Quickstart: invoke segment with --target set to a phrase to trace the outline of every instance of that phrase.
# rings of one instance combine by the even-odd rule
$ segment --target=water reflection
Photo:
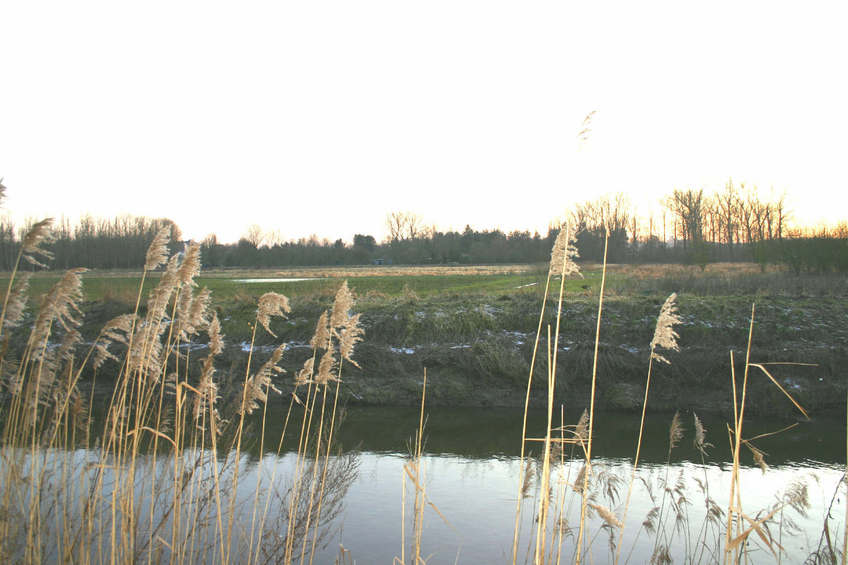
[[[428,454],[455,455],[471,459],[509,458],[518,456],[520,451],[522,411],[518,409],[460,408],[433,408],[426,410],[425,449]],[[752,418],[745,422],[746,436],[751,437],[778,430],[792,424],[796,426],[778,435],[757,440],[756,445],[767,454],[766,459],[769,465],[810,461],[829,463],[845,463],[845,421],[834,418],[822,418],[805,422],[767,418]],[[355,447],[368,452],[403,455],[408,453],[407,445],[418,425],[418,409],[399,407],[351,407],[346,410],[344,423],[339,430],[339,440],[348,448]],[[639,413],[600,412],[595,415],[594,452],[606,458],[632,460],[638,432]],[[673,414],[650,414],[647,420],[641,457],[644,462],[665,463],[668,452],[668,428]],[[707,430],[707,440],[716,446],[710,450],[709,462],[730,462],[730,451],[727,440],[726,418],[698,415]],[[701,462],[700,456],[693,446],[693,422],[691,414],[681,414],[685,432],[673,459]],[[531,413],[528,423],[528,437],[544,437],[545,417],[541,409]],[[279,403],[269,406],[269,421],[283,421],[287,407]],[[566,415],[566,424],[574,424],[581,414]],[[277,446],[278,435],[266,444]],[[753,465],[753,460],[749,458],[742,464]]]
[[[468,563],[510,563],[519,463],[521,411],[501,409],[432,409],[427,411],[425,468],[427,494],[440,513],[427,509],[423,543],[429,564]],[[702,563],[722,562],[730,480],[729,452],[725,420],[717,417],[702,417],[713,446],[704,464],[692,444],[691,414],[685,438],[674,451],[667,467],[669,414],[652,414],[648,421],[640,469],[623,536],[621,562],[647,563],[657,543],[667,544],[673,561],[682,563],[687,555]],[[825,516],[844,516],[844,498],[838,490],[845,463],[845,426],[841,420],[822,419],[801,423],[780,435],[759,440],[757,446],[767,453],[768,470],[765,474],[749,457],[741,462],[742,510],[749,516],[761,518],[797,488],[803,488],[810,506],[799,513],[788,505],[767,524],[775,543],[771,549],[757,539],[750,539],[749,563],[774,562],[777,548],[783,546],[783,562],[801,562],[819,547]],[[359,563],[389,563],[400,554],[403,463],[419,417],[415,408],[350,408],[339,438],[346,445],[362,448],[359,478],[351,485],[339,523],[339,533],[321,556],[330,563],[341,543]],[[638,414],[600,413],[596,417],[593,501],[621,517],[638,427]],[[581,500],[572,487],[583,463],[578,457],[567,460],[554,471],[555,483],[550,496],[562,504],[562,562],[573,562]],[[535,502],[539,498],[538,461],[536,457],[522,518],[519,562],[532,561]],[[617,543],[617,530],[609,528],[597,513],[590,510],[588,541],[593,562],[604,563],[614,560],[610,545]],[[789,422],[772,419],[752,419],[745,424],[750,437],[784,428]],[[545,418],[539,413],[531,416],[529,435],[542,434]],[[654,510],[652,532],[645,528]],[[407,506],[406,527],[413,520]],[[833,532],[842,524],[830,523]]]
[[[459,563],[510,563],[518,463],[514,458],[472,459],[442,455],[425,457],[428,496],[450,523],[443,521],[437,513],[427,510],[422,547],[430,564],[453,564],[459,554]],[[390,563],[400,552],[401,480],[403,459],[397,456],[370,453],[363,456],[360,477],[349,491],[337,541],[350,550],[359,563]],[[771,525],[772,533],[785,548],[784,563],[800,563],[816,548],[827,508],[842,474],[836,468],[788,465],[773,468],[764,476],[758,468],[742,469],[741,483],[744,490],[743,510],[753,516],[783,496],[788,486],[797,480],[808,487],[813,505],[805,516],[786,508],[782,524],[778,521]],[[703,527],[707,513],[704,496],[696,479],[706,484],[717,507],[726,511],[729,475],[718,467],[681,463],[669,468],[670,483],[679,494],[685,494],[689,502],[679,507],[681,530],[675,530],[678,511],[666,500],[666,531],[674,562],[683,562],[683,553],[691,553],[683,539],[699,539],[706,552],[697,561],[706,563],[723,560],[720,550],[712,558],[709,552],[724,544],[722,517],[710,528]],[[641,483],[637,484],[624,535],[622,564],[631,553],[630,563],[646,563],[652,553],[656,528],[650,536],[642,526],[654,506],[659,504],[660,487],[667,471],[662,465],[646,466],[641,474],[652,487],[655,500],[650,499]],[[580,497],[567,487],[563,488],[566,530],[563,537],[563,563],[572,562],[580,507]],[[589,521],[592,560],[597,563],[612,562],[608,531],[596,513]],[[528,507],[522,517],[519,563],[532,553],[535,508]],[[630,465],[600,457],[595,464],[596,472],[624,478],[629,477]],[[753,551],[750,562],[773,562],[774,558],[767,550],[760,548]],[[574,462],[553,476],[574,479],[580,467]],[[600,496],[595,500],[619,513],[624,493],[620,492],[615,505]],[[844,516],[844,505],[841,501],[832,508],[832,516]],[[537,495],[538,481],[531,484],[531,495]],[[324,556],[330,558],[335,544],[331,544]]]
[[[424,474],[428,500],[439,509],[426,508],[422,545],[428,564],[510,563],[515,506],[518,490],[521,411],[508,409],[431,409],[427,410]],[[624,533],[621,562],[642,563],[650,559],[659,531],[675,562],[682,562],[684,555],[696,556],[695,562],[722,562],[723,532],[730,482],[727,434],[724,419],[702,417],[713,446],[705,465],[692,445],[691,414],[686,417],[688,431],[667,464],[669,414],[650,415],[639,474]],[[315,563],[334,563],[341,543],[358,563],[388,563],[401,554],[402,487],[409,440],[419,423],[416,408],[350,407],[339,430],[338,440],[347,448],[358,448],[356,459],[334,459],[338,498],[327,507],[327,517],[334,517],[316,553]],[[826,516],[831,515],[830,534],[840,540],[846,499],[838,488],[845,465],[845,426],[840,420],[821,419],[800,424],[777,437],[764,438],[756,443],[766,454],[770,468],[765,474],[748,458],[741,469],[742,507],[747,516],[760,517],[797,487],[806,489],[810,507],[801,513],[787,506],[767,527],[783,549],[783,562],[797,564],[818,548]],[[287,407],[279,402],[269,407],[264,448],[260,459],[258,441],[245,442],[237,491],[224,490],[221,505],[247,509],[235,518],[234,550],[252,545],[244,539],[262,538],[260,561],[278,561],[280,532],[285,532],[287,498],[297,462],[288,439],[280,456],[275,451]],[[596,419],[593,473],[591,481],[593,502],[621,516],[638,428],[637,414],[598,413]],[[581,499],[572,486],[582,467],[582,459],[565,454],[563,463],[557,462],[553,471],[554,485],[549,497],[564,510],[560,521],[564,564],[573,561]],[[163,522],[163,530],[174,523],[167,515],[150,518],[147,494],[155,484],[158,493],[172,492],[173,463],[146,453],[139,464],[150,471],[138,479],[140,540],[157,539],[146,524]],[[540,497],[538,452],[531,466],[521,527],[519,563],[531,556],[536,502]],[[591,559],[598,564],[613,561],[609,544],[618,538],[595,511],[588,524]],[[205,525],[197,530],[198,564],[221,554],[216,545],[215,499],[206,498],[203,516]],[[80,469],[75,487],[84,493],[98,480],[97,451],[79,450],[65,453],[71,467]],[[211,454],[200,450],[196,475],[186,475],[185,481],[202,493],[215,478],[208,472]],[[783,428],[788,422],[753,418],[746,423],[749,437]],[[775,562],[768,548],[754,538],[750,562]],[[259,515],[264,526],[251,533],[257,483],[262,494]],[[545,425],[542,413],[532,414],[527,435],[541,435]],[[222,484],[232,484],[232,467],[223,466]],[[167,545],[157,544],[155,558],[168,558]],[[643,526],[658,506],[652,531]],[[109,506],[108,475],[101,503]],[[407,543],[412,515],[406,506]],[[571,414],[566,423],[574,423],[580,414]],[[193,468],[188,458],[183,468]]]

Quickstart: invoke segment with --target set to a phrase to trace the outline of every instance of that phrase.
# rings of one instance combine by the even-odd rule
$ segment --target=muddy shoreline
[[[534,292],[497,296],[485,295],[399,298],[373,297],[360,300],[356,308],[361,314],[366,336],[354,355],[361,367],[343,367],[342,400],[352,404],[402,406],[418,404],[425,368],[428,380],[427,403],[432,406],[523,407],[541,300]],[[811,416],[845,413],[848,356],[848,309],[840,299],[788,297],[698,297],[680,296],[679,352],[665,352],[671,364],[654,364],[648,411],[690,410],[701,413],[732,414],[731,351],[735,362],[740,391],[753,301],[756,305],[750,362],[763,363],[771,375]],[[641,410],[651,339],[663,296],[630,296],[607,298],[601,325],[597,375],[596,410]],[[557,404],[564,403],[570,412],[588,406],[591,386],[597,304],[591,296],[568,297],[562,312],[557,368]],[[319,299],[293,303],[293,313],[273,328],[279,339],[260,334],[254,345],[252,365],[257,368],[279,343],[288,343],[282,366],[288,371],[275,381],[284,396],[293,391],[292,377],[312,353],[308,344],[314,324],[324,305]],[[236,387],[245,374],[250,336],[246,320],[252,309],[244,304],[219,308],[219,316],[229,322],[226,351],[215,361],[222,390]],[[759,368],[751,368],[745,406],[749,414],[801,416],[781,390]],[[530,401],[535,406],[544,404],[548,345],[546,336],[539,342]],[[99,303],[88,307],[87,325],[95,326],[116,309]],[[192,345],[190,356],[196,362],[206,356],[203,339]],[[544,322],[555,323],[555,308],[549,305]]]

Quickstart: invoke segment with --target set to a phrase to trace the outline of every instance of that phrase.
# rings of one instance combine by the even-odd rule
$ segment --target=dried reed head
[[[217,429],[219,434],[222,432],[216,424],[221,420],[215,406],[218,396],[218,388],[213,379],[215,371],[212,355],[211,355],[204,360],[201,372],[201,376],[198,383],[198,393],[195,397],[193,407],[193,414],[196,425],[207,412],[210,417],[215,419],[215,424],[214,429]]]
[[[577,135],[578,139],[581,144],[585,143],[589,138],[591,131],[591,123],[593,118],[597,111],[598,110],[593,110],[586,115],[581,125],[581,128]]]
[[[291,312],[288,298],[284,295],[272,292],[264,293],[260,298],[257,313],[257,320],[272,336],[277,337],[269,327],[271,316],[279,316],[285,319],[287,314]]]
[[[177,296],[176,319],[179,323],[180,327],[180,339],[186,340],[188,334],[193,333],[192,328],[189,327],[189,313],[193,300],[193,289],[189,287],[179,289]]]
[[[358,368],[361,368],[359,364],[352,359],[353,350],[355,345],[362,340],[362,336],[364,331],[360,324],[360,314],[358,313],[353,316],[348,317],[344,325],[338,333],[339,337],[339,351],[341,358],[348,361]]]
[[[152,324],[146,321],[136,326],[132,346],[127,355],[127,373],[137,376],[147,375],[151,384],[157,383],[161,377],[164,358],[161,335],[166,326],[162,324]]]
[[[295,380],[295,385],[300,386],[305,385],[312,381],[314,366],[315,357],[309,357],[304,363],[301,369],[296,373]]]
[[[581,467],[581,468],[576,478],[571,486],[573,491],[581,495],[584,491],[584,485],[586,477],[587,469],[586,462]]]
[[[566,222],[561,226],[553,247],[551,253],[551,258],[549,272],[552,275],[557,275],[568,276],[573,274],[580,275],[580,271],[578,265],[574,262],[579,256],[576,246],[575,234],[570,223]]]
[[[41,368],[37,372],[39,379],[39,401],[43,404],[47,404],[52,400],[56,401],[57,395],[64,394],[59,385],[66,379],[57,379],[58,375],[62,374],[66,368],[73,364],[75,348],[82,342],[82,336],[77,330],[72,328],[66,332],[56,348],[46,350],[43,356],[40,352],[33,357],[41,361]]]
[[[167,225],[158,231],[150,245],[146,254],[146,259],[144,269],[148,271],[156,268],[167,261],[168,257],[168,251],[167,246],[170,240],[171,226]]]
[[[642,524],[643,527],[648,534],[652,534],[656,529],[660,508],[659,506],[654,506],[648,513],[645,519]]]
[[[663,305],[659,314],[653,338],[650,344],[651,348],[651,355],[653,359],[670,365],[670,361],[656,351],[657,347],[675,351],[680,351],[677,342],[678,335],[673,326],[680,323],[681,319],[677,313],[677,307],[675,303],[677,297],[677,293],[672,293],[666,300]]]
[[[310,341],[311,347],[315,350],[322,349],[327,350],[330,346],[331,333],[329,326],[329,313],[325,310],[321,314],[317,323],[315,331]]]
[[[219,434],[223,432],[218,426],[220,418],[215,405],[218,398],[218,388],[213,379],[215,371],[214,358],[223,351],[223,341],[220,331],[220,323],[215,312],[206,330],[209,336],[209,354],[204,360],[198,385],[198,392],[194,404],[194,418],[196,423],[200,422],[202,416],[208,412],[214,422],[210,422],[210,428],[216,430]]]
[[[178,273],[180,284],[184,285],[195,286],[194,277],[198,275],[201,269],[200,254],[200,244],[195,242],[190,242],[186,247],[181,265]]]
[[[149,296],[147,306],[148,311],[146,318],[149,324],[158,325],[166,314],[166,310],[173,294],[177,287],[178,256],[174,255],[167,261],[167,265],[165,271],[156,287],[152,290]]]
[[[193,301],[189,313],[189,321],[191,326],[197,329],[201,329],[207,326],[209,322],[208,316],[209,308],[211,301],[211,290],[207,288],[203,288],[198,294]]]
[[[589,503],[589,506],[591,506],[605,522],[611,526],[621,528],[624,526],[619,519],[607,508],[603,506],[596,504]]]
[[[80,274],[88,270],[84,268],[77,268],[67,271],[62,277],[51,289],[47,294],[37,315],[29,343],[34,346],[46,340],[53,322],[57,322],[67,331],[79,326],[82,322],[74,316],[81,314],[79,305],[83,298]]]
[[[654,565],[671,565],[673,561],[670,555],[668,546],[660,544],[655,550],[651,558],[650,564]]]
[[[17,281],[10,294],[6,309],[6,315],[3,324],[6,328],[12,328],[17,327],[23,317],[27,302],[28,296],[29,284],[31,273],[27,272],[23,272],[18,275]]]
[[[710,443],[705,440],[706,430],[701,421],[693,411],[695,436],[693,442],[696,449],[705,457],[708,455],[706,449],[714,446]]]
[[[207,331],[209,338],[209,346],[211,355],[215,356],[219,354],[223,351],[224,344],[219,320],[216,313],[213,313],[213,317],[208,326]]]
[[[679,411],[676,411],[671,423],[669,431],[669,455],[683,437],[684,429],[680,417]]]
[[[748,447],[752,454],[754,461],[760,468],[763,474],[766,473],[769,467],[764,458],[765,454],[764,452],[754,446],[745,440],[744,444]]]
[[[262,365],[255,375],[249,378],[245,384],[244,400],[243,412],[249,414],[267,401],[267,395],[270,390],[280,394],[281,391],[274,386],[272,379],[274,375],[285,372],[278,364],[281,359],[286,347],[283,343],[275,349],[268,361]]]
[[[93,364],[94,369],[99,369],[106,360],[109,359],[119,362],[119,358],[108,350],[109,346],[114,342],[126,344],[129,342],[127,337],[132,330],[132,326],[135,319],[134,314],[125,314],[112,319],[107,322],[102,329],[94,345],[95,350]]]
[[[589,419],[588,410],[585,408],[575,428],[575,437],[582,442],[588,441],[588,427]]]
[[[808,486],[805,480],[795,478],[789,485],[784,493],[783,501],[788,504],[797,512],[802,516],[806,516],[810,506]]]
[[[337,291],[331,312],[329,325],[334,331],[338,328],[345,326],[351,308],[353,304],[353,298],[348,286],[346,279]]]
[[[334,348],[333,350],[332,348],[324,352],[319,363],[319,366],[315,380],[317,384],[325,384],[332,380],[335,380],[335,370],[337,366]]]
[[[210,323],[207,317],[211,300],[211,291],[207,288],[202,289],[197,296],[193,296],[192,288],[186,286],[181,292],[177,312],[177,319],[179,320],[180,334],[180,339],[186,341],[192,336],[195,335]]]
[[[54,255],[50,252],[41,248],[42,244],[49,243],[53,238],[51,228],[53,222],[53,218],[47,218],[34,225],[23,238],[22,247],[22,257],[28,262],[36,266],[47,268],[47,266],[35,259],[34,255],[38,255],[49,261]]]

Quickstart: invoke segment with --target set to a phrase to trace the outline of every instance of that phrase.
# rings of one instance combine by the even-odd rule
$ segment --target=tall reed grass
[[[554,422],[557,372],[564,280],[569,275],[580,274],[577,266],[568,264],[577,254],[563,249],[571,249],[573,235],[565,225],[554,247],[543,299],[526,391],[512,549],[512,564],[520,562],[521,519],[529,492],[531,461],[526,459],[529,445],[542,446],[537,464],[539,487],[532,505],[534,529],[523,561],[539,565],[567,562],[579,563],[598,559],[595,544],[599,536],[608,538],[608,563],[631,563],[642,534],[649,545],[642,544],[634,559],[660,563],[726,563],[760,562],[764,553],[777,563],[785,559],[784,534],[795,533],[792,512],[803,517],[810,506],[806,482],[796,480],[787,485],[774,504],[766,508],[752,509],[743,507],[745,485],[740,481],[740,453],[746,450],[766,473],[765,453],[754,444],[769,433],[747,438],[743,432],[749,379],[757,373],[772,383],[787,400],[786,408],[806,419],[807,413],[772,374],[774,363],[756,363],[751,358],[755,324],[755,308],[752,304],[743,374],[739,383],[731,351],[731,379],[733,418],[727,429],[732,460],[727,507],[721,508],[715,487],[711,487],[705,470],[703,478],[671,475],[672,453],[684,436],[684,424],[678,412],[670,423],[665,472],[657,477],[641,472],[639,465],[654,365],[670,364],[666,351],[679,351],[675,327],[681,321],[676,304],[677,295],[673,292],[660,308],[649,355],[640,424],[635,440],[635,454],[628,477],[614,474],[592,458],[595,398],[598,380],[615,376],[598,374],[597,350],[601,335],[606,264],[602,268],[595,336],[595,351],[589,400],[566,399],[558,410],[563,415],[569,404],[589,405],[576,427]],[[526,426],[535,365],[543,328],[549,288],[557,276],[560,288],[555,316],[546,326],[547,350],[540,358],[546,367],[546,425],[544,437],[528,437]],[[846,528],[839,548],[826,522],[818,549],[809,559],[810,563],[846,562]],[[639,487],[652,505],[637,529],[625,529],[633,493]],[[705,465],[711,445],[701,421],[693,414],[694,444]],[[626,481],[626,497],[620,498],[621,488]],[[693,504],[700,512],[689,512]],[[691,480],[698,486],[693,494]]]
[[[31,320],[25,320],[28,276],[18,272],[23,261],[42,268],[52,255],[43,247],[50,239],[50,219],[37,223],[24,238],[0,310],[0,366],[2,370],[0,476],[0,563],[311,563],[356,473],[357,458],[335,454],[334,440],[340,423],[338,397],[344,362],[356,365],[353,354],[363,332],[346,282],[339,287],[331,309],[321,316],[312,341],[313,355],[296,375],[281,438],[273,448],[279,458],[287,435],[298,441],[293,476],[278,476],[279,464],[264,465],[268,399],[278,388],[285,345],[281,343],[262,364],[255,358],[252,340],[243,377],[218,379],[215,362],[225,346],[217,315],[210,307],[211,293],[194,282],[200,268],[200,246],[191,243],[182,254],[169,252],[170,226],[159,231],[148,250],[133,311],[108,321],[91,343],[82,340],[82,269],[69,270],[46,294]],[[291,310],[286,296],[269,292],[259,298],[251,335],[264,332],[274,337],[273,320],[286,317]],[[258,461],[249,467],[243,459],[243,446],[258,437]],[[146,297],[141,292],[149,273],[164,268],[158,283]],[[24,321],[32,324],[22,347],[18,341]],[[198,350],[207,352],[196,364],[190,357]],[[101,376],[108,363],[116,379]]]

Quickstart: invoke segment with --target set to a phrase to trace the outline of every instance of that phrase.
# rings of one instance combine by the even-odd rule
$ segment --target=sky
[[[129,214],[173,218],[187,238],[235,241],[254,224],[284,240],[310,236],[351,241],[355,232],[385,238],[387,213],[407,210],[440,229],[544,230],[576,203],[623,191],[643,216],[658,210],[660,199],[676,188],[721,189],[729,179],[785,197],[797,224],[848,220],[848,75],[846,71],[848,3],[815,1],[609,2],[399,1],[245,1],[47,2],[35,0],[0,4],[0,175],[8,189],[4,208],[12,220]],[[586,142],[577,139],[584,116],[596,110]]]

